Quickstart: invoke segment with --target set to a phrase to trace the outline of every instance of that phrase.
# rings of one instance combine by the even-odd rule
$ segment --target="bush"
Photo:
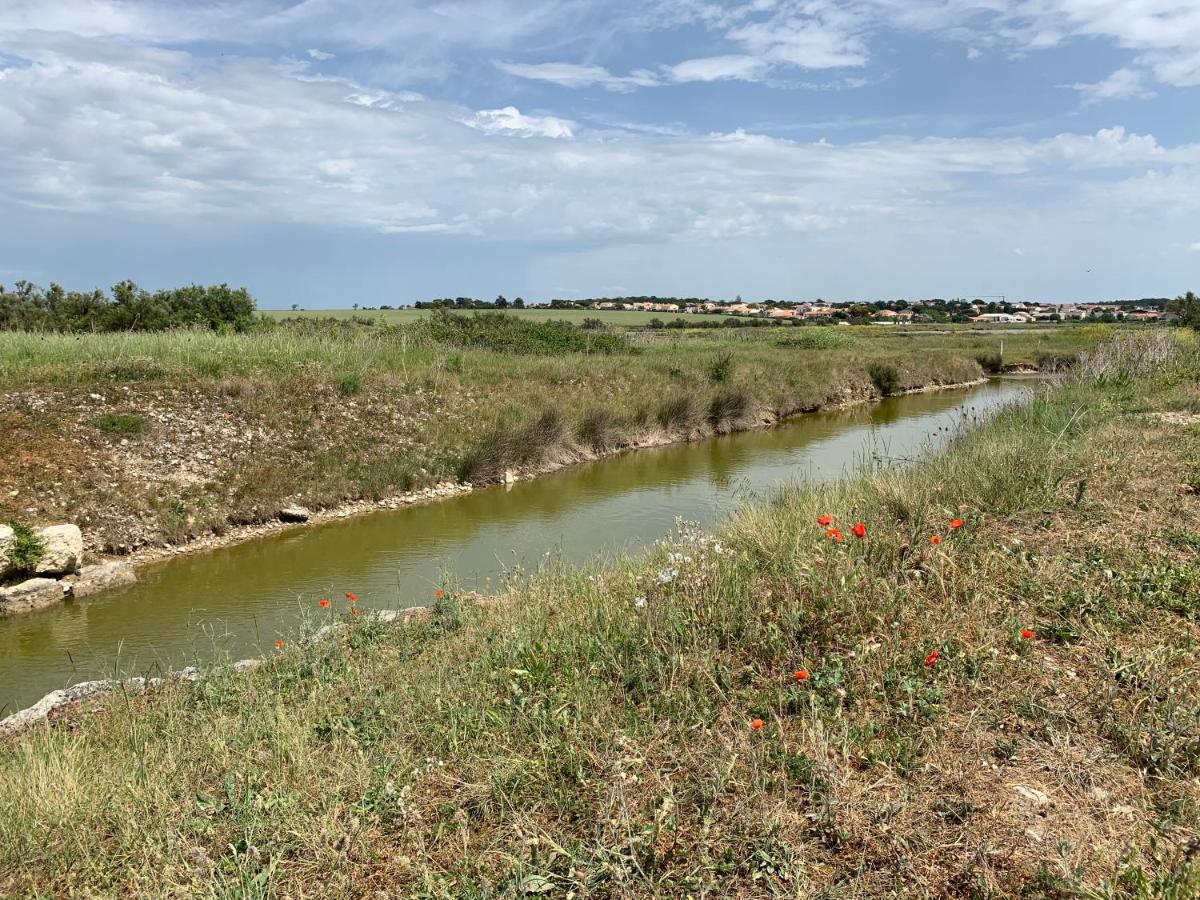
[[[111,297],[98,289],[88,293],[68,291],[53,283],[45,290],[26,281],[18,281],[11,292],[0,286],[0,330],[19,330],[69,332],[159,331],[177,328],[198,327],[216,331],[248,329],[254,322],[255,302],[245,288],[232,289],[226,284],[204,287],[196,285],[150,293],[128,280],[113,286]]]
[[[830,350],[847,348],[855,344],[855,339],[844,331],[831,327],[809,326],[801,329],[796,333],[778,336],[775,341],[776,346],[804,350]]]
[[[881,363],[871,363],[868,367],[868,373],[872,381],[882,396],[889,396],[896,393],[899,389],[900,383],[899,373],[894,366]]]
[[[92,421],[93,426],[102,432],[109,434],[130,436],[143,434],[147,431],[148,423],[143,416],[135,414],[124,414],[108,413],[95,417]]]
[[[709,420],[716,431],[723,432],[731,430],[748,416],[752,408],[752,399],[750,395],[745,389],[738,387],[731,387],[717,392],[711,400],[709,408]]]
[[[508,469],[540,462],[549,451],[566,443],[568,428],[562,414],[551,408],[543,412],[535,419],[522,426],[515,427],[500,425],[491,430],[474,450],[465,457],[459,467],[458,474],[462,480],[495,479]]]
[[[721,384],[727,382],[732,374],[734,363],[734,357],[732,351],[724,351],[717,356],[711,363],[709,367],[709,377],[712,382],[716,384]]]
[[[997,374],[1003,371],[1004,365],[1002,355],[998,352],[984,353],[977,354],[975,358],[986,374]]]
[[[587,331],[569,322],[556,320],[546,321],[529,320],[499,312],[462,315],[439,310],[424,325],[434,340],[442,344],[459,348],[474,348],[521,355],[562,355],[570,353],[597,353],[607,355],[635,352],[635,348],[624,337],[606,332]]]
[[[31,528],[15,521],[10,521],[6,523],[14,530],[14,544],[8,549],[8,561],[18,574],[27,574],[33,571],[44,554],[44,544]]]
[[[603,453],[615,448],[619,442],[620,436],[617,419],[612,412],[606,409],[597,407],[590,409],[584,414],[577,431],[577,435],[580,441],[595,451]]]
[[[700,424],[702,417],[702,412],[699,402],[691,394],[684,394],[664,402],[660,408],[657,417],[660,424],[665,428],[691,429]]]
[[[337,385],[339,393],[345,396],[350,396],[358,394],[362,391],[362,378],[360,374],[356,372],[344,373],[339,379]]]

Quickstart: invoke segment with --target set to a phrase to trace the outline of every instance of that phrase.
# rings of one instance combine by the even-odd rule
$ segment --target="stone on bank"
[[[34,574],[40,576],[61,576],[78,572],[82,563],[84,551],[83,533],[76,525],[66,524],[47,527],[38,530],[37,535],[43,546],[43,553],[34,569]]]

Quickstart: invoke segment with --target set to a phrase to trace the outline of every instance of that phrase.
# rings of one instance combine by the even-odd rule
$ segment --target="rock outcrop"
[[[278,516],[281,522],[290,523],[303,523],[308,521],[312,516],[311,511],[302,505],[293,505],[286,506],[279,511]]]
[[[84,546],[82,533],[77,525],[68,524],[47,527],[38,530],[37,535],[43,546],[43,553],[34,569],[34,574],[40,576],[61,576],[78,572],[83,560]]]
[[[6,577],[13,572],[13,567],[9,558],[15,543],[16,538],[14,530],[9,526],[0,524],[0,578]]]
[[[4,616],[40,610],[61,602],[67,594],[69,586],[55,579],[36,577],[9,587],[0,588],[0,616]]]
[[[135,570],[131,565],[121,562],[106,563],[84,566],[77,575],[68,578],[70,594],[75,598],[83,598],[110,589],[135,584],[138,580]]]

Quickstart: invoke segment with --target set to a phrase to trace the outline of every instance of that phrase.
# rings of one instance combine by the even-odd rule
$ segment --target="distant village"
[[[938,322],[1012,324],[1076,320],[1150,322],[1170,320],[1166,298],[1071,304],[1009,300],[997,298],[825,302],[821,301],[781,301],[745,302],[739,297],[731,301],[690,298],[635,297],[570,300],[557,299],[541,303],[528,303],[519,297],[510,302],[502,296],[493,301],[481,301],[463,297],[417,302],[417,308],[485,309],[525,308],[620,310],[674,314],[706,314],[769,320],[817,323],[828,322],[870,323],[884,325]]]

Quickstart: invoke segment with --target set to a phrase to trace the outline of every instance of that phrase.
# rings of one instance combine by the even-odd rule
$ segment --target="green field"
[[[675,318],[696,319],[724,319],[729,317],[722,315],[611,310],[555,309],[504,309],[506,314],[531,320],[560,320],[580,324],[587,318],[597,319],[609,325],[618,326],[641,327],[656,318],[665,322]],[[379,310],[329,309],[321,310],[261,310],[263,315],[276,320],[296,317],[303,318],[328,318],[347,319],[355,317],[390,324],[410,323],[431,314],[432,310],[407,309]],[[469,314],[473,311],[459,311]]]
[[[116,550],[187,541],[238,523],[270,520],[285,500],[323,509],[350,501],[382,499],[447,480],[492,481],[509,469],[529,474],[630,446],[693,439],[759,425],[804,411],[879,397],[881,393],[972,381],[1006,366],[1057,369],[1112,331],[1104,326],[1063,327],[1041,331],[923,331],[865,326],[602,332],[548,327],[549,310],[485,319],[458,338],[438,330],[430,317],[416,312],[392,327],[308,319],[228,335],[205,330],[90,335],[0,332],[0,504],[0,518],[42,523],[81,519],[98,546]],[[514,352],[490,340],[502,332],[551,341]]]

